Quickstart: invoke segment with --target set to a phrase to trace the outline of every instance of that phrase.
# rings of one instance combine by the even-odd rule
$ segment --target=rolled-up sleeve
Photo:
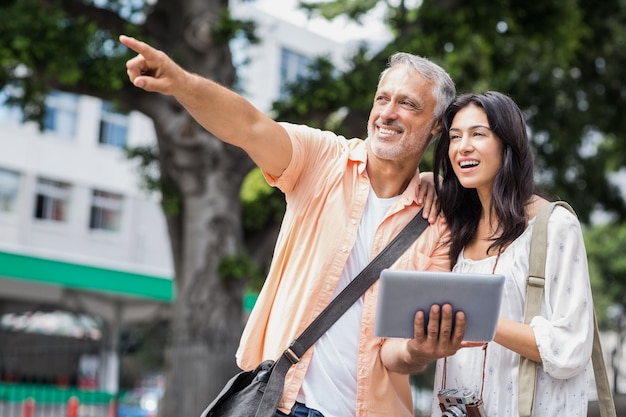
[[[545,294],[542,304],[542,315],[534,317],[531,321],[545,372],[557,379],[571,378],[583,371],[590,361],[594,332],[593,303],[590,285],[587,258],[581,227],[576,217],[563,208],[557,207],[550,218],[548,226],[548,244],[546,262],[546,279]]]

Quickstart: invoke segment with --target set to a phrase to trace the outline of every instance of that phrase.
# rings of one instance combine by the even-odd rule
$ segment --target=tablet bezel
[[[466,314],[465,341],[488,342],[493,340],[502,301],[505,277],[500,274],[487,274],[386,269],[381,272],[374,331],[375,336],[380,337],[410,338],[414,337],[414,315],[419,310],[425,311],[427,319],[431,304],[451,304],[455,313],[460,310]]]

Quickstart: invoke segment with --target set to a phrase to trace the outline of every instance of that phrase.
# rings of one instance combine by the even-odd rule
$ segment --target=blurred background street
[[[249,158],[201,129],[172,98],[147,93],[129,84],[124,63],[134,55],[117,41],[120,33],[136,36],[171,54],[184,67],[231,87],[273,118],[332,130],[348,137],[364,138],[374,88],[391,52],[402,50],[429,57],[449,70],[459,92],[497,90],[510,94],[525,112],[535,155],[537,185],[545,194],[568,201],[574,207],[583,226],[592,288],[607,368],[619,415],[626,416],[626,136],[626,87],[622,70],[626,64],[626,9],[620,0],[567,2],[514,0],[495,6],[490,1],[324,1],[298,8],[298,0],[169,1],[165,0],[64,1],[24,0],[0,3],[0,395],[0,417],[156,417],[197,416],[237,369],[233,359],[241,331],[264,281],[285,207],[284,196],[268,184]],[[431,373],[412,378],[416,416],[429,415]],[[432,170],[430,153],[419,170]],[[590,403],[589,416],[599,416],[596,403]]]

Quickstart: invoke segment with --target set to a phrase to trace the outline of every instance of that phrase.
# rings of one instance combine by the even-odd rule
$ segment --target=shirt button
[[[325,286],[325,290],[329,291],[330,289],[331,291],[331,287],[330,284],[326,284]]]
[[[354,226],[357,222],[356,219],[351,219],[351,222]]]
[[[298,369],[303,369],[304,367],[305,366],[301,363],[298,363],[297,366]]]
[[[348,249],[347,246],[342,246],[341,251],[343,252],[347,252]]]

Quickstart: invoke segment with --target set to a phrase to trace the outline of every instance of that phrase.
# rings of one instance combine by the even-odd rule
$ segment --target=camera
[[[442,412],[442,417],[486,417],[486,414],[484,410],[482,400],[476,398],[471,390],[465,390],[461,392],[456,389],[443,389],[438,392],[439,406]]]

